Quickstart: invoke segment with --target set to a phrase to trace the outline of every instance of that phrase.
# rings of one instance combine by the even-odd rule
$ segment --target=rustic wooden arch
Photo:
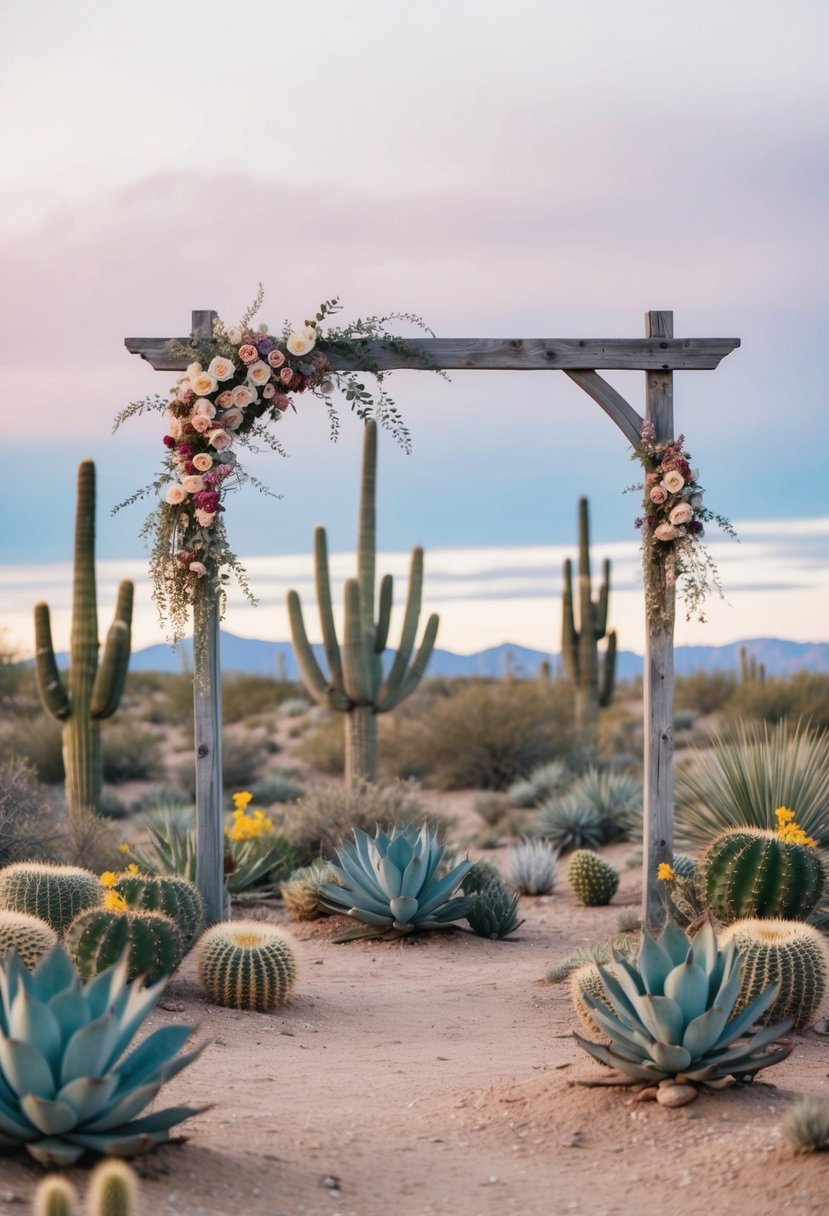
[[[403,369],[490,370],[563,371],[606,412],[633,447],[638,446],[643,420],[652,422],[658,442],[674,439],[673,372],[683,370],[712,370],[741,343],[737,338],[675,339],[672,311],[651,311],[646,314],[644,339],[448,339],[408,340],[405,353],[386,341],[355,341],[352,352],[329,355],[333,370]],[[664,902],[656,877],[659,864],[673,858],[673,704],[674,682],[673,626],[675,591],[672,584],[665,588],[665,601],[669,608],[667,624],[647,620],[644,677],[644,847],[642,913],[645,924],[654,928],[664,916]],[[221,703],[218,612],[216,603],[197,604],[197,610],[208,613],[209,639],[204,686],[195,681],[197,825],[197,882],[204,900],[208,922],[224,919],[221,759]],[[184,370],[187,359],[171,358],[168,338],[126,338],[126,349],[145,358],[157,370]],[[640,370],[645,372],[645,418],[596,370]],[[210,344],[215,311],[193,311],[191,332],[196,341]]]

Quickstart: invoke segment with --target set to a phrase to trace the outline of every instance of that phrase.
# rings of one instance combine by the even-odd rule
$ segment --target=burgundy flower
[[[188,443],[179,443],[177,450],[180,456],[186,459],[192,455],[192,446]]]
[[[165,435],[163,438],[163,445],[169,449],[174,449],[177,445],[176,441],[171,435]]]
[[[197,469],[191,460],[186,460],[183,466],[183,471],[185,475],[192,475],[197,473]]]
[[[220,496],[218,492],[214,491],[202,491],[193,495],[193,500],[196,506],[208,512],[216,512],[219,507]]]

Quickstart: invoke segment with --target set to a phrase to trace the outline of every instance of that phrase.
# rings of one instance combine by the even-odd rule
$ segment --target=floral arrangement
[[[736,535],[729,520],[708,510],[703,504],[703,488],[699,483],[699,472],[691,466],[691,455],[684,447],[684,434],[670,442],[657,442],[654,424],[645,420],[641,430],[641,442],[634,455],[644,466],[644,482],[630,488],[643,492],[643,514],[634,521],[643,538],[646,610],[651,621],[667,625],[672,621],[671,600],[665,594],[668,586],[681,579],[686,606],[686,620],[695,617],[704,623],[703,605],[712,585],[722,599],[723,592],[716,565],[702,542],[705,523],[714,522],[730,536]]]
[[[165,412],[164,466],[157,480],[116,506],[115,512],[152,493],[163,497],[146,522],[141,534],[149,543],[153,595],[162,623],[168,626],[175,642],[183,637],[198,590],[210,586],[224,608],[224,593],[232,571],[247,599],[254,602],[242,565],[230,546],[224,524],[227,495],[248,481],[265,494],[270,490],[244,470],[238,455],[242,446],[258,452],[258,441],[285,455],[271,428],[296,406],[296,397],[308,393],[325,403],[333,439],[340,427],[331,399],[338,387],[355,413],[364,419],[374,413],[408,452],[412,442],[393,401],[382,386],[383,375],[377,367],[367,367],[379,386],[372,395],[354,372],[333,372],[326,354],[358,339],[384,338],[406,350],[407,342],[388,333],[391,320],[409,321],[429,332],[419,317],[400,313],[362,319],[340,328],[323,329],[322,323],[340,308],[337,299],[324,301],[313,318],[296,327],[286,322],[280,335],[270,333],[267,324],[252,325],[264,299],[261,284],[256,298],[235,327],[216,319],[210,344],[171,342],[170,354],[191,361],[165,399],[157,396],[132,403],[115,418],[114,431],[128,418],[153,410]]]

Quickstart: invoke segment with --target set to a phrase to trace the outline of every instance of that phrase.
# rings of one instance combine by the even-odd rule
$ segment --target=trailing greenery
[[[547,840],[526,840],[512,847],[507,854],[506,865],[507,882],[520,894],[531,895],[544,895],[552,891],[556,878],[557,852]]]
[[[576,1042],[594,1058],[630,1080],[651,1087],[652,1096],[665,1105],[678,1106],[695,1097],[697,1084],[720,1088],[740,1080],[750,1080],[759,1071],[787,1057],[795,1044],[779,1041],[791,1027],[791,1019],[754,1032],[753,1027],[777,997],[777,985],[768,988],[739,1014],[733,1017],[741,980],[740,959],[733,941],[720,951],[712,925],[708,922],[692,940],[669,920],[657,939],[643,932],[637,964],[617,956],[609,967],[599,968],[609,1006],[585,992],[583,1002],[595,1023],[610,1041],[608,1046],[593,1043],[576,1034]],[[617,1080],[611,1075],[592,1084],[615,1084]]]
[[[100,904],[103,897],[103,890],[96,875],[84,868],[44,863],[16,863],[0,872],[0,908],[25,913],[43,920],[61,937],[73,919],[82,911]]]
[[[472,866],[471,861],[463,861],[446,873],[440,873],[446,845],[439,843],[437,834],[424,824],[420,831],[411,826],[393,828],[389,835],[379,829],[373,839],[359,829],[354,829],[352,841],[347,841],[337,853],[337,863],[330,863],[333,880],[322,887],[321,902],[331,911],[362,922],[363,927],[337,940],[349,940],[359,937],[400,937],[422,930],[438,928],[466,917],[472,904],[468,896],[453,897]]]
[[[752,722],[735,724],[714,737],[704,753],[694,752],[691,763],[678,767],[676,778],[676,806],[675,833],[677,840],[701,849],[725,829],[748,827],[775,829],[775,809],[781,806],[793,808],[800,826],[824,848],[829,848],[829,817],[825,816],[829,799],[829,738],[800,723],[794,726],[784,721],[774,726]]]
[[[617,870],[609,863],[590,850],[577,850],[571,857],[568,870],[568,878],[573,891],[581,902],[587,906],[603,906],[609,903],[619,887],[619,875]]]
[[[199,979],[212,1003],[239,1009],[266,1011],[277,1007],[284,1002],[295,982],[297,973],[296,943],[288,933],[264,922],[256,921],[238,921],[214,925],[204,933],[197,946]]]
[[[196,1058],[201,1049],[178,1055],[194,1028],[179,1024],[165,1025],[147,1035],[139,1046],[129,1051],[134,1036],[160,998],[166,983],[128,985],[125,959],[84,985],[66,951],[58,944],[45,956],[33,974],[13,954],[5,965],[0,994],[0,1054],[3,1075],[4,1147],[23,1147],[41,1164],[62,1169],[75,1163],[85,1151],[120,1157],[146,1152],[169,1139],[170,1129],[200,1111],[198,1107],[176,1106],[140,1116],[166,1083]]]
[[[794,1029],[803,1030],[814,1021],[829,987],[829,947],[824,937],[816,928],[798,921],[750,918],[736,921],[726,928],[720,939],[722,944],[733,940],[742,961],[742,979],[736,1012],[747,1006],[772,984],[778,984],[778,994],[761,1019],[764,1024],[791,1017]]]

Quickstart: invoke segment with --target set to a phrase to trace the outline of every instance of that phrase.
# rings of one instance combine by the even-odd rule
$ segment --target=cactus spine
[[[794,1020],[794,1029],[804,1029],[814,1021],[826,994],[829,981],[829,949],[822,934],[812,926],[801,922],[768,918],[738,920],[723,932],[721,943],[733,940],[743,963],[740,994],[734,1011],[738,1013],[773,983],[779,984],[779,992],[773,1003],[760,1020],[762,1024],[769,1024],[791,1016]]]
[[[268,1011],[283,1003],[295,981],[297,970],[294,940],[289,934],[263,922],[241,921],[215,925],[202,936],[197,947],[199,977],[210,999],[214,1004],[248,1010]]]
[[[148,983],[153,983],[162,976],[171,974],[181,962],[184,944],[180,931],[170,918],[159,912],[121,911],[101,907],[79,914],[66,931],[66,947],[82,978],[87,980],[116,963],[127,949],[128,975],[130,979],[146,975]]]
[[[342,649],[336,635],[333,615],[325,528],[317,527],[314,538],[317,599],[329,674],[326,678],[307,639],[299,595],[291,589],[287,601],[294,650],[307,690],[320,704],[345,714],[345,773],[348,784],[376,777],[376,715],[391,710],[414,691],[423,676],[434,646],[439,620],[436,614],[430,616],[418,651],[412,660],[420,613],[423,581],[423,549],[417,546],[412,553],[408,593],[400,644],[388,674],[384,679],[382,657],[387,642],[393,596],[392,576],[386,574],[381,581],[375,621],[375,616],[377,426],[373,420],[365,425],[359,519],[357,576],[345,583],[345,617]]]
[[[568,878],[574,892],[582,903],[587,906],[603,906],[609,904],[619,885],[619,874],[615,868],[590,850],[577,850],[572,855],[568,870]]]
[[[35,1194],[33,1211],[35,1216],[77,1216],[78,1210],[77,1206],[78,1194],[73,1185],[66,1179],[58,1174],[46,1178],[39,1185]]]
[[[747,827],[726,831],[710,844],[701,862],[702,884],[706,901],[714,915],[725,924],[741,919],[754,917],[804,920],[818,904],[827,879],[818,851],[806,845],[784,841],[772,831]]]
[[[195,885],[183,877],[175,875],[143,875],[121,874],[113,888],[125,901],[130,908],[163,913],[173,921],[182,935],[184,952],[189,951],[201,931],[203,923],[203,907],[200,895]]]
[[[37,863],[15,863],[0,872],[0,908],[27,914],[47,923],[61,937],[73,919],[83,910],[95,907],[101,903],[103,892],[98,878],[90,871],[77,867]]]
[[[13,949],[17,953],[24,966],[32,971],[40,960],[57,942],[57,934],[46,922],[22,912],[5,910],[0,912],[0,964]]]
[[[108,633],[100,667],[94,554],[95,532],[95,466],[89,459],[79,465],[74,554],[73,601],[68,689],[58,670],[52,638],[49,606],[41,601],[34,608],[37,680],[43,706],[62,726],[66,797],[70,814],[86,809],[98,809],[102,780],[100,721],[115,713],[124,687],[130,655],[133,584],[127,580],[120,582],[114,619]]]
[[[597,599],[592,599],[589,541],[589,515],[587,497],[580,497],[579,502],[578,618],[577,626],[571,560],[565,560],[563,572],[562,657],[564,671],[576,689],[576,716],[583,757],[590,759],[596,754],[596,727],[598,710],[609,705],[613,697],[616,666],[617,638],[615,631],[607,632],[607,623],[610,577],[610,560],[603,561],[603,580]],[[605,636],[608,642],[600,663],[598,643]]]

